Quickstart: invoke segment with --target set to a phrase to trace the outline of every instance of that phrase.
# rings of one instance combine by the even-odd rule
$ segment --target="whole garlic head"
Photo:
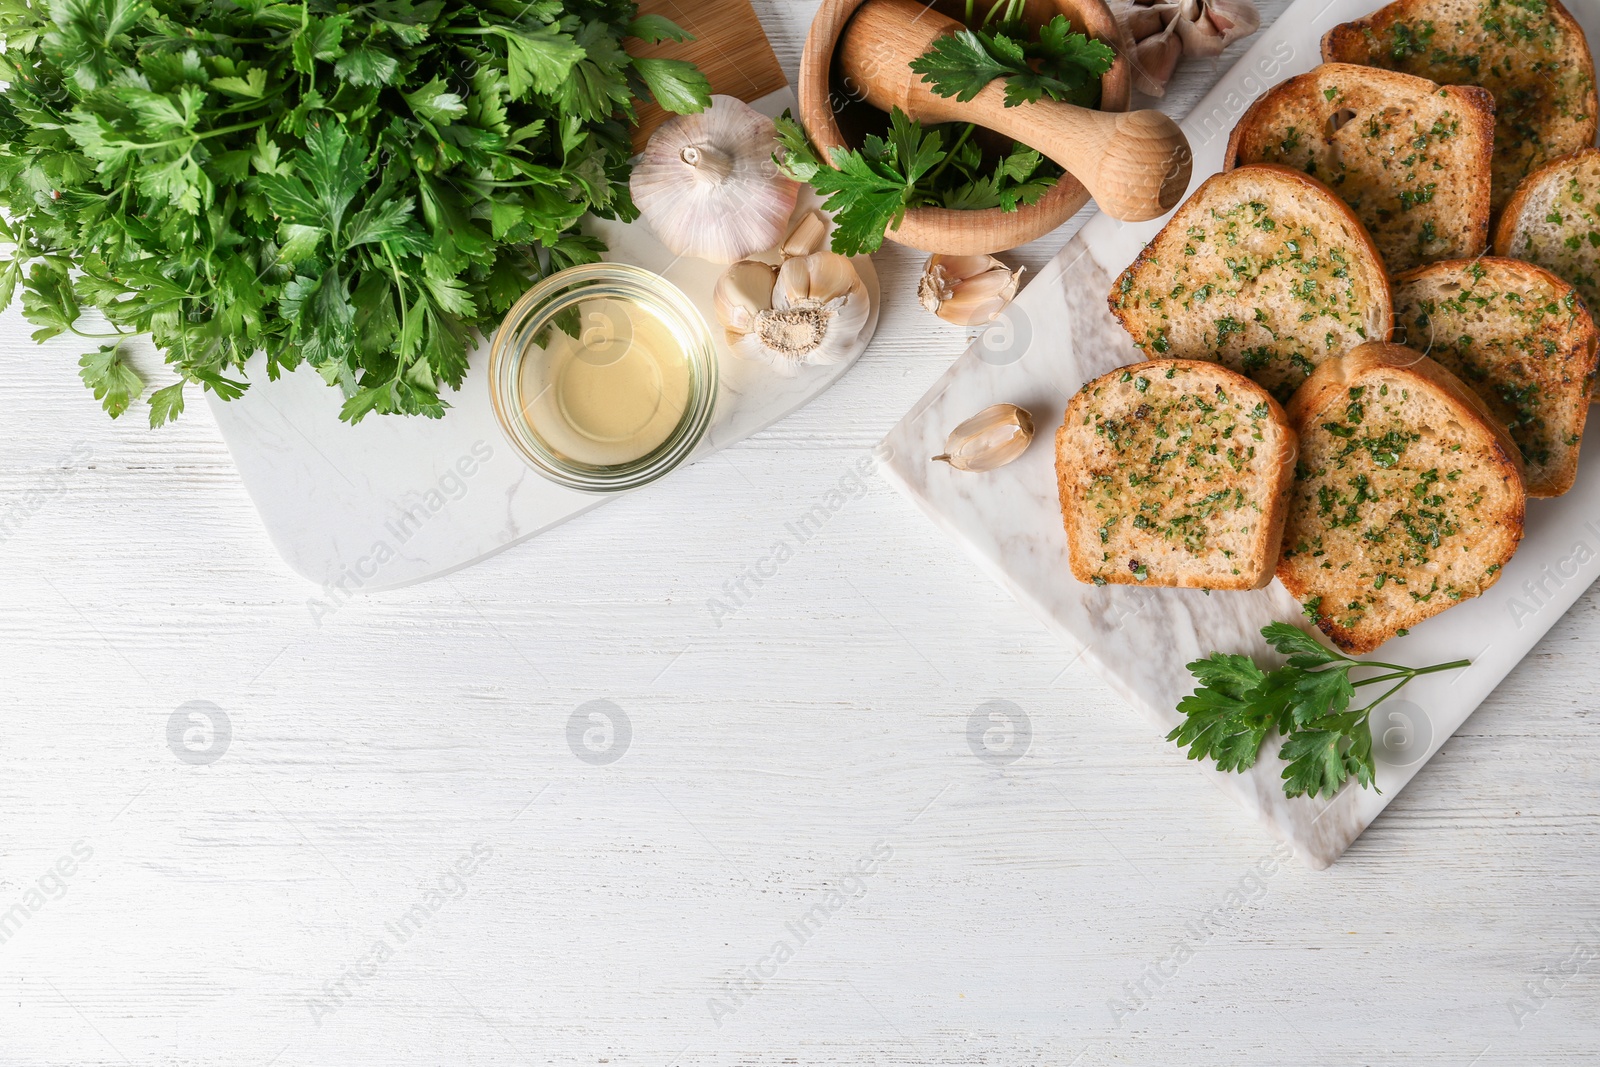
[[[801,186],[778,170],[771,157],[777,146],[774,121],[733,96],[714,95],[710,107],[696,114],[679,116],[663,124],[652,135],[630,177],[632,199],[658,238],[673,253],[728,264],[775,246],[783,237]]]
[[[714,293],[714,305],[732,351],[743,358],[769,363],[783,376],[793,376],[801,365],[833,364],[846,357],[859,340],[871,313],[866,287],[848,258],[823,250],[809,255],[788,258],[776,271],[766,264],[749,260],[734,264],[719,280]]]
[[[951,256],[936,254],[929,259],[918,287],[919,300],[925,308],[951,323],[964,326],[979,325],[993,321],[1017,294],[1025,267],[1013,271],[995,256]]]

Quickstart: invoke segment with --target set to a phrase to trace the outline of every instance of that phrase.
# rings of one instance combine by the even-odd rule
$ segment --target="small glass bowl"
[[[594,493],[620,491],[640,487],[670,472],[694,451],[710,424],[718,388],[718,365],[713,339],[703,317],[681,290],[657,274],[627,264],[599,263],[562,270],[535,285],[512,307],[493,339],[489,362],[490,394],[496,417],[508,441],[543,477],[569,488]],[[590,386],[603,382],[606,362],[634,358],[632,322],[682,353],[684,367],[672,366],[670,372],[688,379],[682,398],[666,397],[659,364],[635,367],[658,388],[657,405],[645,413],[638,395],[610,408],[592,392],[572,394],[589,415],[623,427],[623,436],[588,436],[571,417],[564,375],[577,370]],[[630,420],[652,418],[651,434],[665,433],[664,439],[639,456],[605,454],[622,448]],[[575,347],[562,332],[563,326],[576,327],[587,340],[592,329],[600,331],[599,342]],[[559,368],[551,368],[563,347],[574,349]],[[679,405],[682,412],[668,430],[664,421]],[[670,405],[661,419],[654,415],[662,402]]]

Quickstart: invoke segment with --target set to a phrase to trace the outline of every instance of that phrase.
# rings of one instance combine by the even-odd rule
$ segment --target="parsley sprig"
[[[1058,15],[1031,33],[1021,20],[1025,0],[997,0],[977,28],[962,28],[935,41],[930,50],[910,65],[938,95],[968,102],[997,78],[1005,80],[1005,104],[1009,107],[1037,101],[1044,97],[1088,107],[1098,104],[1100,79],[1110,68],[1116,56],[1110,46],[1073,31],[1066,17]],[[968,0],[966,23],[971,27],[976,15],[972,0]]]
[[[1210,657],[1187,664],[1201,686],[1180,701],[1177,710],[1187,717],[1166,739],[1188,749],[1189,759],[1210,759],[1223,771],[1244,771],[1254,766],[1267,735],[1276,729],[1284,741],[1278,756],[1288,763],[1282,774],[1286,796],[1333,796],[1352,775],[1363,788],[1374,787],[1375,767],[1369,723],[1370,712],[1416,677],[1468,667],[1471,660],[1459,660],[1422,668],[1353,659],[1328,648],[1294,625],[1279,622],[1263,627],[1262,634],[1277,652],[1289,656],[1285,666],[1264,672],[1247,656],[1214,652]],[[1358,688],[1394,683],[1363,708],[1350,709]],[[1352,682],[1350,672],[1358,667],[1377,668],[1381,673]]]
[[[123,338],[149,333],[180,380],[148,397],[149,422],[157,426],[182,412],[186,385],[230,399],[245,390],[244,364],[260,351],[269,379],[306,362],[344,395],[341,418],[354,422],[371,412],[443,415],[445,389],[461,384],[473,333],[486,330],[543,273],[598,259],[603,247],[576,229],[581,216],[636,217],[626,186],[634,99],[652,97],[669,111],[697,111],[710,102],[703,74],[684,61],[629,56],[624,39],[684,40],[684,31],[659,15],[638,16],[632,0],[298,0],[0,0],[0,245],[0,309],[19,291],[38,340],[69,333],[106,342],[80,359],[80,376],[114,418],[143,394],[146,385],[123,357]]]
[[[1007,212],[1037,201],[1055,184],[1061,171],[1034,150],[1016,143],[1000,160],[990,163],[972,137],[976,127],[951,124],[925,128],[897,108],[892,111],[888,136],[867,135],[860,150],[833,149],[831,167],[816,154],[802,127],[787,114],[777,120],[780,149],[776,162],[791,178],[811,184],[825,199],[825,208],[836,216],[831,249],[847,256],[878,250],[888,229],[898,229],[908,208],[926,206],[965,209],[999,208]]]

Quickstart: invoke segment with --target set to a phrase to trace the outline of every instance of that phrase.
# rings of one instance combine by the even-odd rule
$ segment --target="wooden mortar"
[[[885,112],[895,107],[925,124],[970,122],[1030,145],[1079,179],[1103,211],[1119,220],[1137,222],[1157,218],[1177,206],[1189,184],[1193,159],[1186,136],[1173,120],[1155,109],[1114,115],[1048,99],[1007,108],[1003,80],[993,81],[968,102],[938,95],[909,65],[929,50],[937,40],[961,29],[962,25],[914,0],[873,0],[860,8],[846,27],[838,48],[841,71],[859,88],[868,103]]]
[[[1068,220],[1090,200],[1088,190],[1068,172],[1040,200],[1009,213],[999,209],[965,210],[925,207],[909,210],[898,230],[887,230],[887,238],[912,248],[953,255],[985,254],[1014,248],[1048,234]],[[807,40],[800,68],[799,99],[801,122],[824,158],[835,148],[859,147],[859,130],[850,130],[853,110],[873,111],[864,101],[860,90],[837,71],[836,52],[845,27],[863,4],[878,0],[824,0]],[[1031,24],[1040,24],[1059,14],[1065,15],[1078,31],[1115,45],[1119,34],[1106,0],[1029,0],[1023,19]],[[1101,82],[1101,111],[1124,112],[1132,97],[1132,71],[1121,52]],[[936,0],[927,18],[940,11],[959,14],[962,0]]]

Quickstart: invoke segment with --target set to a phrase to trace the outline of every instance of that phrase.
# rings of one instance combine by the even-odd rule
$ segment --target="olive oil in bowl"
[[[509,440],[537,470],[563,485],[588,491],[607,491],[635,487],[661,476],[689,455],[709,424],[717,383],[715,354],[703,319],[680,291],[654,274],[622,264],[599,264],[563,271],[536,286],[514,307],[496,337],[491,354],[490,381],[495,410]]]

